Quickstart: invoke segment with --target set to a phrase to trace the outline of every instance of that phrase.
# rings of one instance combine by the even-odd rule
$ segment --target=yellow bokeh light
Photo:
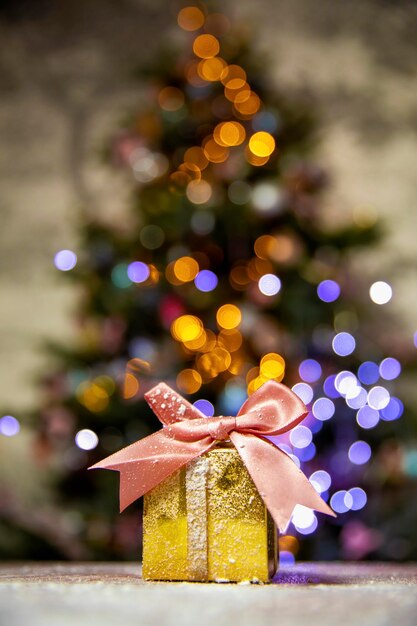
[[[183,92],[177,88],[169,86],[167,86],[160,91],[158,98],[159,103],[162,108],[167,111],[175,111],[181,108],[184,104],[185,100]]]
[[[213,133],[213,136],[216,142],[223,147],[236,146],[240,145],[245,140],[246,134],[244,127],[238,122],[232,121],[227,121],[229,122],[224,122],[217,125]]]
[[[79,385],[76,392],[76,396],[79,402],[92,412],[99,412],[107,408],[109,401],[109,395],[105,389],[100,385],[89,381],[85,381]]]
[[[130,373],[126,373],[124,381],[123,393],[124,399],[130,399],[136,396],[139,391],[139,383],[137,379],[134,375]]]
[[[183,369],[177,376],[176,380],[177,386],[182,393],[191,394],[196,393],[200,388],[202,384],[202,378],[199,372],[193,369]]]
[[[285,372],[285,362],[282,356],[276,353],[268,353],[262,357],[260,365],[260,374],[263,378],[268,379],[282,380]]]
[[[221,75],[221,81],[226,88],[233,90],[241,89],[246,83],[246,73],[243,68],[237,65],[228,65],[223,71]]]
[[[243,339],[242,335],[236,328],[231,330],[221,330],[219,334],[218,339],[219,346],[223,347],[230,352],[235,352],[241,347]]]
[[[299,542],[296,537],[289,535],[284,535],[279,537],[279,551],[286,551],[291,552],[295,555],[298,551],[299,547]]]
[[[251,279],[248,274],[248,270],[246,264],[241,263],[232,268],[229,278],[229,281],[232,287],[236,290],[245,290]]]
[[[183,171],[176,171],[170,175],[169,180],[169,190],[173,193],[180,195],[185,193],[186,188],[188,184],[191,180],[189,174]]]
[[[181,342],[192,341],[198,338],[204,331],[201,320],[195,316],[189,315],[183,315],[176,319],[171,326],[171,334],[176,340]]]
[[[137,357],[136,357],[129,360],[127,364],[127,369],[137,373],[143,374],[147,374],[151,371],[151,367],[149,362]]]
[[[198,146],[194,146],[186,150],[184,157],[184,163],[193,163],[200,171],[205,169],[209,162],[202,148]]]
[[[207,203],[210,199],[212,195],[212,187],[207,181],[203,180],[192,180],[187,186],[186,191],[186,195],[190,202],[194,204],[203,204]]]
[[[240,309],[236,306],[231,304],[227,304],[220,307],[217,312],[216,317],[217,323],[220,328],[229,330],[238,327],[241,322],[242,317]]]
[[[245,156],[248,162],[252,165],[258,167],[265,165],[268,161],[269,160],[269,156],[265,157],[260,157],[253,154],[249,148],[249,146],[246,146],[245,152]]]
[[[227,350],[218,346],[212,350],[201,355],[197,360],[197,368],[205,379],[210,379],[216,377],[218,374],[227,370],[231,364],[231,355]]]
[[[259,131],[252,135],[249,141],[249,148],[252,153],[256,156],[263,158],[268,157],[272,154],[275,148],[275,141],[272,135],[264,131]]]
[[[252,93],[250,87],[246,82],[238,89],[230,89],[227,87],[224,88],[224,92],[225,98],[231,102],[240,104],[244,102],[249,99]]]
[[[261,387],[266,381],[267,383],[267,379],[262,376],[258,376],[251,381],[250,382],[247,387],[247,392],[249,396],[251,395]]]
[[[196,339],[188,341],[184,341],[183,344],[186,349],[191,351],[192,352],[198,352],[202,350],[206,344],[207,342],[207,332],[203,329],[201,333]]]
[[[177,279],[183,283],[192,281],[197,275],[199,271],[199,266],[196,260],[189,256],[185,256],[178,259],[174,262],[173,269],[174,274]]]
[[[248,274],[251,280],[258,281],[260,277],[266,274],[273,273],[273,267],[272,263],[268,260],[258,258],[254,256],[250,261],[247,267]]]
[[[203,143],[204,154],[208,160],[215,163],[219,163],[223,162],[228,158],[229,154],[229,149],[225,147],[221,146],[216,142],[212,136],[209,136]]]
[[[254,251],[257,256],[261,259],[267,259],[270,255],[271,251],[273,248],[275,243],[275,239],[270,235],[262,235],[255,240],[254,247]]]
[[[177,18],[178,25],[184,30],[189,31],[193,31],[197,30],[203,26],[205,21],[205,17],[203,12],[197,7],[193,6],[185,7],[179,11]]]
[[[234,104],[235,111],[239,114],[245,118],[250,117],[256,113],[257,113],[260,108],[261,104],[260,98],[258,96],[255,92],[251,92],[247,98],[245,90],[243,90],[243,96],[236,95],[238,96],[233,100]],[[245,96],[244,100],[240,99],[244,96]]]
[[[193,50],[196,56],[201,58],[206,59],[214,57],[219,53],[220,49],[220,45],[216,37],[212,35],[208,34],[203,34],[198,36],[195,40],[193,44]]]
[[[178,171],[184,172],[189,176],[191,180],[201,180],[201,171],[199,167],[195,164],[192,162],[184,162],[178,167]]]
[[[226,65],[225,61],[219,57],[211,57],[213,58],[205,59],[201,60],[198,65],[198,73],[201,78],[207,81],[212,82],[219,81],[223,71]]]

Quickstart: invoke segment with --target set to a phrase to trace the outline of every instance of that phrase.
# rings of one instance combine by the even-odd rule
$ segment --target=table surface
[[[359,563],[301,563],[281,569],[273,584],[265,585],[240,584],[144,582],[141,578],[139,564],[99,563],[13,563],[0,565],[0,623],[9,626],[65,626],[75,624],[79,626],[171,626],[232,626],[238,620],[238,626],[304,626],[380,625],[393,626],[417,626],[417,565]]]

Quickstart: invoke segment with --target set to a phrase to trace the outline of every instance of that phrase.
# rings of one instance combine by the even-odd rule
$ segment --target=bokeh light
[[[401,371],[401,365],[399,361],[394,358],[388,357],[383,360],[380,364],[379,369],[380,377],[386,380],[394,380],[400,375]]]
[[[173,272],[178,281],[184,283],[189,282],[194,280],[198,274],[199,270],[199,266],[197,262],[194,258],[188,256],[184,256],[177,259],[174,263],[173,268]]]
[[[57,269],[61,271],[70,271],[76,266],[77,262],[77,255],[72,251],[67,249],[63,249],[56,253],[54,259],[54,263]]]
[[[312,382],[316,382],[321,377],[322,373],[322,369],[320,363],[314,359],[306,359],[301,362],[298,369],[300,377],[303,381],[311,383]]]
[[[361,382],[367,385],[375,384],[379,378],[379,368],[377,364],[371,361],[365,361],[359,366],[358,371],[358,376]]]
[[[171,333],[176,340],[181,341],[192,341],[198,338],[203,333],[203,326],[201,320],[195,316],[189,315],[183,315],[174,320],[171,326]]]
[[[199,372],[193,369],[183,369],[177,376],[176,381],[178,389],[182,392],[188,394],[192,394],[197,392],[200,388],[202,384],[202,378]]]
[[[184,105],[185,99],[183,92],[179,89],[171,86],[167,86],[162,89],[159,93],[158,100],[160,107],[166,111],[171,112],[176,111]],[[146,154],[147,158],[150,157]],[[147,182],[146,180],[141,182]],[[151,179],[154,177],[152,175]]]
[[[218,279],[215,273],[209,270],[201,270],[197,275],[194,280],[195,285],[200,291],[204,292],[208,292],[213,291],[216,287],[218,283]]]
[[[212,189],[211,184],[204,180],[193,180],[186,186],[186,193],[188,200],[194,204],[198,205],[207,203],[210,199],[212,195]]]
[[[335,411],[335,407],[334,403],[330,399],[322,397],[317,399],[314,403],[312,407],[312,412],[315,418],[321,421],[325,421],[329,419],[334,415]]]
[[[292,391],[307,405],[312,401],[314,394],[313,390],[311,386],[305,383],[297,383],[292,387]]]
[[[317,470],[310,475],[309,480],[318,493],[322,493],[326,491],[330,488],[332,482],[331,477],[329,473],[323,470]]]
[[[252,191],[252,187],[247,183],[243,181],[236,180],[229,185],[228,190],[228,196],[231,201],[235,204],[239,205],[243,205],[250,201]]]
[[[267,296],[273,296],[278,294],[281,288],[281,281],[276,275],[272,274],[265,274],[259,279],[258,284],[259,289],[261,293]]]
[[[261,358],[259,371],[261,376],[267,379],[277,379],[281,380],[284,375],[285,369],[285,362],[282,356],[276,353],[268,353]]]
[[[140,261],[136,261],[129,264],[127,268],[127,275],[130,280],[135,283],[140,283],[145,282],[149,278],[150,274],[150,269],[148,265]]]
[[[140,232],[139,238],[142,245],[146,248],[150,250],[154,250],[160,247],[163,243],[165,239],[165,235],[163,230],[159,226],[151,224],[143,227]]]
[[[233,329],[239,326],[241,322],[242,317],[240,309],[236,306],[231,304],[227,304],[220,307],[217,312],[216,317],[217,323],[219,328],[228,329]]]
[[[350,408],[355,409],[359,409],[365,406],[367,402],[367,398],[368,394],[367,394],[366,390],[359,386],[356,389],[354,395],[353,393],[346,398],[346,403]]]
[[[271,214],[279,212],[281,207],[282,199],[282,192],[276,183],[262,182],[254,186],[251,199],[254,207],[259,213]]]
[[[365,429],[370,429],[375,427],[378,423],[380,419],[379,411],[366,405],[359,409],[356,416],[356,420],[359,425],[360,426]]]
[[[371,447],[367,442],[359,440],[353,443],[350,447],[348,453],[349,460],[356,465],[361,465],[367,463],[371,457]]]
[[[97,434],[93,431],[89,429],[81,429],[76,433],[75,438],[75,442],[78,448],[88,451],[93,449],[97,447],[99,440]]]
[[[382,408],[380,412],[381,419],[385,421],[393,421],[400,418],[404,411],[404,406],[401,400],[395,397],[391,397],[389,402],[386,407]]]
[[[317,517],[313,511],[309,508],[302,505],[297,504],[294,509],[291,520],[297,531],[301,534],[307,535],[312,533],[316,530],[318,523]]]
[[[356,346],[356,342],[354,338],[350,333],[344,332],[340,332],[333,338],[332,345],[334,351],[337,355],[342,356],[346,356],[350,355],[354,351]]]
[[[197,37],[194,41],[193,46],[193,50],[196,56],[204,59],[208,59],[215,56],[219,53],[220,49],[220,45],[216,37],[210,34],[202,34]]]
[[[350,509],[356,511],[364,508],[367,502],[367,496],[365,491],[361,488],[357,487],[352,487],[354,488],[349,489],[348,493],[352,500],[351,504]]]
[[[312,460],[316,454],[317,450],[315,445],[312,441],[311,443],[306,446],[307,447],[300,448],[296,448],[295,452],[300,461],[305,462]]]
[[[20,425],[18,420],[14,416],[6,415],[0,418],[0,434],[5,436],[10,437],[14,436],[18,434],[20,430]]]
[[[256,156],[261,157],[269,157],[273,152],[275,148],[275,141],[272,135],[264,131],[260,131],[255,133],[250,137],[249,144],[249,148],[252,153]]]
[[[335,382],[335,387],[339,394],[346,397],[354,397],[358,392],[359,387],[357,378],[353,373],[347,370],[343,370],[336,375]]]
[[[181,9],[178,14],[177,19],[178,25],[183,29],[187,31],[194,31],[199,29],[203,26],[205,19],[204,13],[197,7],[193,6],[189,6]]]
[[[205,399],[200,399],[193,403],[196,408],[207,417],[212,417],[214,414],[214,408],[213,404],[209,401]]]
[[[329,375],[325,380],[323,384],[323,390],[326,395],[330,398],[336,399],[341,395],[335,387],[336,375]]]
[[[290,432],[290,441],[293,446],[297,448],[306,448],[312,441],[312,434],[311,430],[307,427],[302,425],[296,425]]]
[[[340,514],[345,513],[349,511],[353,504],[353,499],[351,495],[345,490],[336,491],[332,496],[330,500],[330,506],[335,512]]]
[[[229,121],[227,122],[223,122],[217,125],[213,132],[213,136],[216,142],[220,145],[226,147],[238,146],[245,140],[246,134],[244,127],[239,122],[233,121]]]
[[[324,280],[318,285],[317,290],[318,297],[324,302],[328,303],[333,302],[339,298],[340,294],[340,286],[336,281],[332,280]]]
[[[370,297],[373,302],[377,304],[382,305],[387,303],[391,300],[392,296],[392,290],[391,286],[387,283],[383,281],[377,281],[371,285],[370,290]]]
[[[375,386],[370,389],[368,393],[368,405],[373,408],[379,410],[384,409],[388,404],[390,400],[390,395],[387,389],[383,387],[379,386]]]

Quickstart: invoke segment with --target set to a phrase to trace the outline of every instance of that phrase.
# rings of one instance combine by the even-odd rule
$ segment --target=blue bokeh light
[[[323,386],[323,390],[326,395],[330,398],[335,399],[339,397],[340,397],[340,393],[338,391],[335,386],[336,375],[329,375],[325,380]]]
[[[292,387],[292,391],[307,405],[312,401],[314,394],[313,390],[311,386],[305,383],[297,383]]]
[[[380,419],[379,411],[373,408],[366,405],[359,409],[356,416],[356,420],[359,425],[360,426],[365,429],[370,429],[375,427],[378,423]]]
[[[200,291],[204,292],[208,292],[212,291],[216,288],[218,283],[218,279],[215,273],[209,270],[201,270],[197,275],[194,281],[195,285]]]
[[[323,470],[317,470],[310,475],[309,480],[318,493],[322,493],[326,491],[330,488],[332,482],[331,477],[329,473]]]
[[[300,363],[299,368],[299,372],[300,378],[304,381],[308,383],[315,382],[321,377],[322,373],[322,368],[319,362],[313,359],[306,359]]]
[[[341,290],[339,285],[336,281],[332,280],[324,280],[318,285],[317,290],[318,297],[324,302],[328,303],[333,302],[339,298]]]
[[[207,417],[212,417],[214,414],[214,408],[213,404],[209,401],[205,399],[200,399],[193,403],[193,405],[202,413]]]
[[[372,454],[370,445],[366,442],[360,440],[353,443],[350,447],[348,453],[349,460],[356,465],[362,465],[368,462]]]
[[[379,367],[379,372],[382,379],[389,380],[394,380],[400,375],[401,371],[401,364],[397,359],[390,357],[384,359],[381,363]]]
[[[368,393],[368,402],[369,406],[378,410],[385,408],[388,404],[390,399],[390,395],[387,389],[381,386],[375,386],[370,389]]]
[[[54,263],[57,269],[61,271],[69,271],[75,267],[77,263],[77,255],[72,251],[68,249],[63,249],[56,253],[54,259]]]
[[[334,351],[337,355],[342,356],[347,356],[353,353],[356,346],[356,342],[354,338],[350,333],[344,332],[340,332],[333,338],[332,345]]]
[[[11,437],[17,435],[20,430],[20,425],[18,420],[14,416],[8,415],[4,415],[0,420],[0,434],[1,434],[7,437]]]
[[[309,445],[303,448],[299,448],[296,450],[296,454],[299,459],[303,462],[306,462],[312,460],[316,454],[316,447],[315,445],[312,441]]]
[[[150,273],[150,269],[148,265],[140,261],[134,261],[128,265],[127,270],[127,275],[130,280],[135,283],[141,283],[146,281],[149,277]]]
[[[330,500],[330,505],[333,510],[337,513],[346,513],[351,508],[348,506],[349,502],[346,502],[346,497],[349,493],[345,490],[336,491],[332,496]],[[353,499],[350,495],[350,498],[353,502]]]
[[[302,425],[298,425],[290,431],[290,441],[293,446],[297,448],[305,448],[311,443],[312,439],[312,434],[311,430],[307,427]]]
[[[382,420],[387,421],[393,421],[400,418],[404,411],[404,406],[402,402],[399,398],[392,396],[390,400],[386,407],[380,410],[380,415]]]
[[[358,371],[358,376],[361,382],[367,385],[371,385],[377,382],[379,378],[379,368],[377,364],[371,361],[365,361],[359,366]]]
[[[321,421],[325,421],[329,419],[334,415],[335,411],[335,407],[334,403],[330,399],[322,397],[317,399],[314,403],[312,408],[312,412],[316,419]]]
[[[358,487],[353,488],[349,489],[348,493],[351,497],[352,501],[350,509],[356,511],[364,508],[367,502],[367,497],[366,493],[363,489]]]

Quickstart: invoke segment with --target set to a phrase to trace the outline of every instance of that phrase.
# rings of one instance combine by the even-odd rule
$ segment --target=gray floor
[[[144,583],[140,578],[139,564],[57,564],[0,566],[0,621],[9,626],[65,626],[69,625],[132,626],[232,626],[235,622],[242,626],[309,626],[313,625],[328,626],[391,626],[395,624],[403,626],[415,626],[417,610],[417,567],[376,564],[301,563],[296,566],[282,570],[273,585],[200,584],[196,583]]]

